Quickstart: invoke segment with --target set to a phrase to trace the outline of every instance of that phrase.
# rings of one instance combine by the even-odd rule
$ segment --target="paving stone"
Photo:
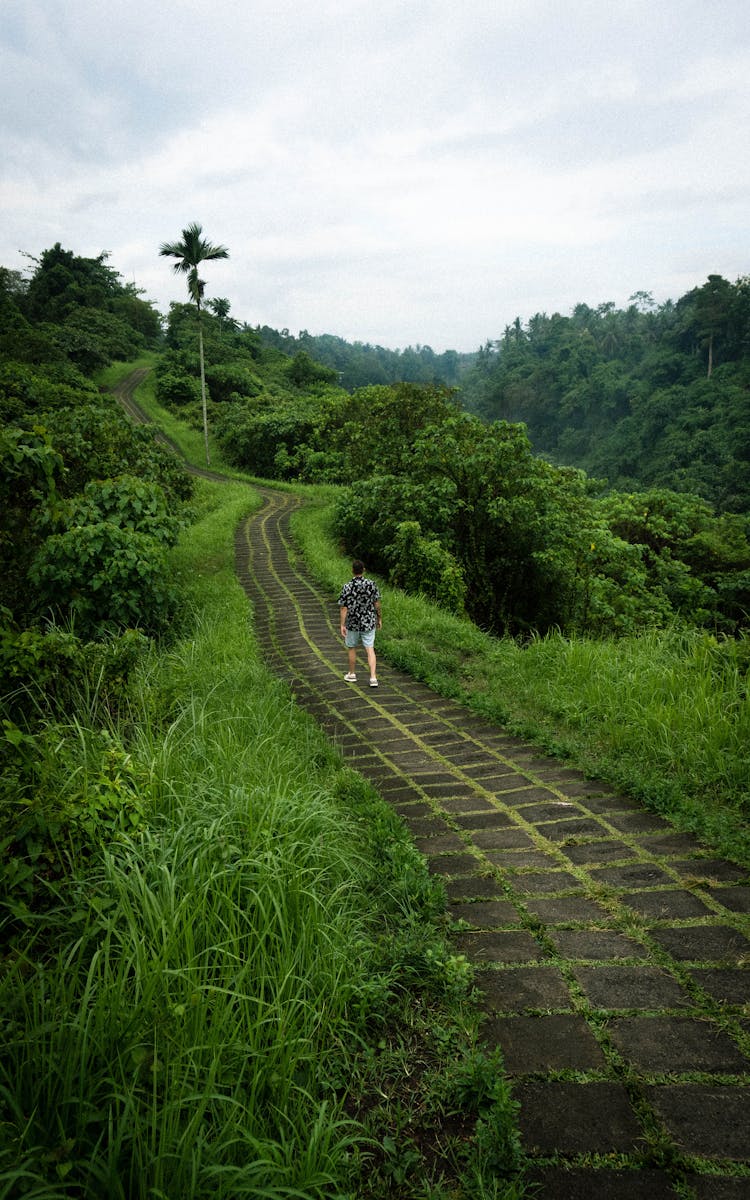
[[[467,875],[471,872],[476,870],[479,865],[477,858],[469,854],[456,854],[440,857],[428,858],[428,870],[432,873],[441,875],[460,876]]]
[[[556,930],[549,935],[564,958],[572,959],[604,960],[622,958],[640,958],[645,957],[644,947],[636,941],[616,931],[602,930]]]
[[[598,813],[608,819],[610,813],[633,812],[643,812],[641,805],[630,797],[619,795],[611,794],[603,796],[586,798],[584,807],[590,812]]]
[[[747,1161],[750,1157],[750,1140],[748,1136],[748,1113],[750,1109],[750,1087],[714,1087],[697,1084],[680,1084],[650,1087],[646,1089],[647,1097],[660,1115],[670,1134],[684,1153],[714,1158]]]
[[[695,836],[688,833],[672,832],[667,834],[651,835],[635,835],[635,839],[643,849],[652,854],[666,856],[682,855],[701,850],[701,845]]]
[[[388,801],[389,805],[393,808],[403,817],[428,817],[432,819],[437,819],[431,806],[422,799],[417,799],[396,803],[395,804],[389,796]]]
[[[505,894],[504,886],[500,881],[492,877],[476,875],[452,880],[446,882],[446,894],[449,901],[470,901],[476,899],[503,898]]]
[[[508,774],[500,770],[494,774],[475,779],[475,786],[504,800],[507,795],[518,794],[518,789],[528,782],[523,777],[512,773]]]
[[[748,872],[744,868],[725,860],[700,858],[670,862],[670,867],[682,875],[704,881],[722,883],[736,882],[746,879]]]
[[[418,776],[414,776],[416,782],[418,782],[424,793],[429,797],[438,801],[443,799],[452,800],[458,798],[473,798],[475,793],[471,786],[451,781],[445,781],[438,783],[423,783]]]
[[[664,819],[653,814],[647,813],[641,810],[623,813],[612,813],[607,816],[608,822],[614,827],[622,832],[631,833],[644,833],[649,831],[662,829],[666,831],[671,829],[669,823]]]
[[[473,927],[486,929],[508,925],[518,925],[520,919],[517,911],[510,902],[502,900],[496,901],[479,901],[472,903],[459,903],[451,905],[449,914],[452,919],[465,921]]]
[[[750,913],[750,887],[745,885],[708,889],[710,896],[731,911],[741,913]]]
[[[551,777],[565,781],[565,785],[562,789],[567,796],[579,797],[586,801],[590,798],[610,795],[610,789],[604,782],[582,778],[579,773],[564,770],[560,775],[556,773]]]
[[[403,776],[408,776],[421,785],[426,784],[428,779],[433,782],[450,782],[456,779],[447,769],[440,771],[439,779],[435,779],[437,765],[433,756],[422,751],[416,754],[413,750],[408,752],[395,752],[388,746],[388,764]],[[458,786],[467,787],[462,781],[456,781]]]
[[[593,1007],[605,1009],[626,1009],[643,1010],[687,1007],[691,1005],[690,997],[675,979],[659,968],[646,966],[608,966],[586,967],[573,967],[574,974]]]
[[[402,781],[394,780],[392,784],[388,786],[381,783],[378,788],[380,794],[392,804],[397,806],[402,804],[406,804],[416,801],[424,803],[423,798],[417,788],[410,784],[406,784]]]
[[[660,867],[654,864],[641,862],[619,866],[591,869],[590,874],[597,882],[618,888],[650,887],[657,884],[669,884],[673,882],[669,874]]]
[[[651,1169],[623,1171],[551,1167],[527,1170],[523,1181],[529,1185],[530,1196],[535,1200],[673,1200],[677,1195],[665,1173]]]
[[[516,891],[529,895],[569,890],[579,886],[578,880],[572,875],[565,871],[532,872],[526,875],[519,874],[513,877],[513,886]]]
[[[474,812],[467,814],[459,814],[455,816],[455,823],[461,827],[470,830],[507,828],[511,826],[511,818],[505,813],[499,811],[490,805],[488,812]]]
[[[600,1047],[583,1017],[575,1014],[555,1014],[542,1016],[510,1016],[490,1018],[481,1025],[480,1036],[485,1044],[499,1045],[502,1050],[506,1070],[512,1074],[525,1074],[569,1069],[582,1071],[605,1069],[605,1059]]]
[[[365,730],[365,739],[378,746],[383,753],[393,758],[403,755],[414,754],[413,742],[406,736],[402,736],[395,733],[391,736],[375,731],[369,735]]]
[[[523,789],[498,789],[498,793],[502,798],[503,802],[509,806],[519,808],[545,801],[553,801],[557,799],[556,794],[547,788],[530,786]]]
[[[514,1098],[520,1102],[519,1121],[523,1148],[528,1152],[551,1154],[555,1152],[570,1153],[594,1153],[633,1152],[641,1140],[641,1131],[630,1104],[625,1088],[618,1084],[599,1082],[585,1084],[561,1082],[520,1081],[513,1088]]]
[[[538,832],[550,841],[561,843],[583,837],[593,837],[606,835],[607,830],[601,823],[592,818],[586,817],[572,817],[565,820],[548,822],[537,826]]]
[[[542,959],[543,951],[540,945],[527,930],[512,930],[510,931],[467,933],[452,935],[452,941],[459,952],[464,954],[473,962],[498,963],[525,962]]]
[[[441,757],[446,759],[452,766],[459,767],[463,775],[474,778],[472,770],[476,764],[479,752],[477,747],[473,743],[459,742],[439,742],[432,743],[438,751]]]
[[[463,769],[465,774],[471,778],[480,782],[489,777],[499,777],[508,781],[508,787],[521,786],[527,782],[526,778],[494,759],[490,759],[466,764]],[[475,757],[480,752],[475,749]]]
[[[524,769],[535,772],[546,769],[560,767],[559,761],[548,755],[539,754],[535,754],[529,746],[519,743],[515,748],[512,757],[513,761],[518,764],[522,764]]]
[[[750,1004],[750,968],[694,968],[689,973],[701,987],[715,999],[724,1003],[735,1006]]]
[[[654,919],[685,918],[711,915],[711,911],[694,893],[678,890],[660,890],[658,891],[623,894],[618,898],[620,902],[645,917]]]
[[[425,856],[432,856],[447,853],[453,853],[465,850],[465,842],[455,833],[451,831],[440,835],[424,837],[419,837],[415,839],[417,847]]]
[[[420,771],[413,771],[410,773],[414,783],[424,790],[426,786],[433,783],[438,784],[446,782],[446,775],[444,771],[435,769],[435,763],[430,759],[426,759],[427,769]]]
[[[547,925],[557,925],[578,922],[606,921],[612,919],[604,908],[591,899],[581,896],[568,896],[552,898],[528,898],[525,903],[527,910]]]
[[[571,1009],[571,1001],[569,989],[561,972],[556,967],[542,965],[523,967],[511,967],[504,969],[488,969],[476,971],[475,982],[482,995],[481,1008],[486,1012],[522,1013],[530,1009]]]
[[[581,817],[581,810],[574,803],[558,800],[542,804],[531,804],[523,806],[521,814],[524,820],[536,826],[546,822],[553,822],[562,817]],[[543,828],[540,832],[544,832]]]
[[[444,812],[465,814],[473,812],[497,812],[495,806],[487,799],[477,794],[440,799],[440,807]]]
[[[535,846],[531,837],[521,829],[509,827],[492,831],[493,844],[496,850],[531,849]],[[486,848],[483,843],[477,841],[478,834],[472,834],[472,842],[477,845]]]
[[[482,850],[501,849],[508,850],[507,841],[509,833],[522,834],[531,843],[530,838],[520,830],[514,830],[505,827],[494,829],[490,828],[479,830],[472,830],[470,834],[473,844]],[[526,853],[524,848],[520,847],[513,853],[522,854]]]
[[[542,851],[531,849],[510,850],[498,849],[491,849],[486,851],[486,857],[494,865],[509,871],[517,871],[543,868],[549,866],[550,857]]]
[[[548,757],[537,760],[532,759],[527,764],[528,769],[533,771],[541,779],[553,779],[574,786],[579,783],[583,788],[587,784],[586,775],[575,767],[566,767],[555,758]],[[606,788],[599,787],[599,791],[606,791]]]
[[[750,941],[737,931],[729,926],[709,926],[659,928],[652,930],[651,936],[672,955],[679,960],[700,962],[711,961],[735,961],[740,957],[746,957],[750,951]]]
[[[433,839],[450,833],[455,836],[443,820],[434,816],[413,815],[406,813],[401,813],[402,818],[414,838]],[[460,848],[465,849],[463,842]]]
[[[584,865],[590,863],[603,863],[628,859],[636,856],[636,852],[624,842],[609,840],[603,840],[588,843],[565,845],[561,848],[567,857],[576,865]]]
[[[698,1071],[708,1073],[743,1073],[750,1068],[748,1061],[728,1035],[710,1021],[679,1017],[629,1017],[610,1020],[607,1028],[613,1042],[623,1056],[642,1070],[651,1073],[677,1073]]]
[[[688,1175],[685,1180],[693,1190],[696,1200],[750,1200],[750,1176],[740,1178],[711,1175]]]

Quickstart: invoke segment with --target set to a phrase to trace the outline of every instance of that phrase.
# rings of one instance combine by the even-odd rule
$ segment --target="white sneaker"
[[[356,682],[357,677],[355,673],[350,672],[345,674],[344,679],[347,682]]]
[[[371,688],[372,687],[378,687],[378,681],[376,677],[371,677],[369,683]]]

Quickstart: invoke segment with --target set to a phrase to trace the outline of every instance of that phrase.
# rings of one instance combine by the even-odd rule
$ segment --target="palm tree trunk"
[[[198,303],[198,321],[200,373],[204,436],[206,459],[207,466],[210,466],[207,414],[207,405],[204,362],[204,354],[200,305]]]

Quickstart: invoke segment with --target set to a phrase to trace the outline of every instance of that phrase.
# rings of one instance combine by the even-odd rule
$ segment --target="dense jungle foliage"
[[[521,634],[553,628],[594,636],[629,633],[678,621],[733,635],[744,629],[750,605],[750,549],[746,512],[720,508],[702,495],[684,490],[684,479],[652,471],[651,485],[616,491],[578,469],[557,464],[537,454],[526,423],[486,419],[463,410],[464,391],[426,384],[371,385],[348,392],[335,383],[335,373],[299,350],[291,360],[270,348],[255,330],[229,332],[218,320],[207,334],[213,429],[225,456],[234,465],[264,478],[343,484],[337,531],[346,546],[392,582],[422,593],[489,630]],[[188,306],[173,306],[168,323],[168,350],[159,364],[158,399],[197,419],[194,331]],[[735,473],[744,452],[739,428],[747,403],[747,389],[736,386],[735,425],[713,421],[711,436],[733,438]],[[722,395],[723,365],[699,384]],[[713,362],[726,350],[718,336],[711,350]],[[688,364],[700,357],[691,349]]]
[[[330,334],[314,335],[303,329],[296,337],[286,329],[278,331],[264,325],[256,328],[265,344],[280,350],[291,357],[302,352],[336,372],[335,379],[348,391],[372,384],[389,384],[405,382],[460,386],[462,380],[477,358],[477,353],[461,353],[451,349],[437,354],[429,345],[408,346],[401,351],[361,342],[349,343],[345,339]]]
[[[537,314],[524,324],[517,318],[499,340],[487,342],[462,382],[462,400],[466,408],[488,420],[523,421],[536,450],[561,464],[574,465],[622,490],[662,487],[699,494],[723,511],[748,513],[750,503],[750,277],[733,283],[713,274],[678,300],[657,307],[647,293],[637,293],[624,311],[607,302],[594,308],[578,303],[570,316]]]
[[[554,628],[586,635],[620,635],[677,621],[731,636],[745,629],[750,603],[747,483],[750,428],[747,399],[750,284],[711,276],[704,286],[658,308],[641,292],[625,311],[579,304],[570,317],[536,315],[525,328],[518,320],[470,364],[454,354],[436,356],[427,347],[394,355],[387,369],[461,379],[460,389],[438,382],[369,383],[351,390],[341,385],[349,360],[379,379],[379,347],[349,347],[341,340],[238,325],[225,298],[206,301],[203,322],[211,432],[227,462],[262,478],[342,485],[337,528],[343,544],[391,582],[424,594],[492,632],[520,635]],[[80,260],[59,246],[42,254],[28,283],[10,271],[3,272],[5,421],[28,420],[35,407],[78,412],[61,390],[47,403],[39,381],[91,391],[82,373],[160,342],[159,314],[100,259]],[[26,545],[26,561],[8,563],[6,590],[21,589],[15,603],[38,614],[69,606],[83,630],[105,618],[104,608],[79,587],[72,606],[63,588],[74,561],[86,563],[79,541],[58,515],[56,528],[36,526]],[[200,404],[194,305],[171,305],[156,371],[156,400],[199,428]],[[155,628],[170,621],[170,600],[152,582],[151,621]],[[73,480],[69,463],[62,486],[48,467],[55,490],[83,491],[86,479]],[[105,554],[110,563],[122,539],[109,522]],[[80,527],[75,505],[66,521]],[[131,602],[119,591],[123,617]],[[20,389],[30,372],[35,388]],[[154,535],[140,526],[131,535]],[[34,543],[44,533],[46,551]]]
[[[69,719],[72,699],[83,691],[97,692],[112,710],[122,703],[123,683],[152,639],[178,630],[182,598],[167,557],[187,519],[194,483],[173,454],[158,444],[151,430],[133,425],[112,397],[100,392],[91,376],[117,359],[133,359],[161,340],[161,321],[154,308],[108,266],[105,254],[93,259],[79,257],[57,245],[35,260],[31,278],[0,268],[0,641],[2,849],[17,907],[32,893],[38,871],[54,879],[74,844],[83,849],[93,828],[117,827],[135,813],[139,802],[128,778],[127,755],[98,734],[101,770],[97,786],[84,795],[67,796],[50,780],[51,759],[67,754],[55,722]],[[74,779],[76,749],[68,766]]]
[[[246,599],[234,575],[232,531],[259,501],[247,484],[197,483],[147,427],[134,425],[104,388],[123,376],[110,363],[152,365],[164,344],[160,316],[99,257],[82,259],[57,245],[34,260],[31,278],[0,268],[0,557],[0,996],[4,1051],[0,1065],[0,1193],[10,1200],[28,1196],[197,1197],[362,1195],[420,1195],[422,1156],[411,1137],[403,1152],[404,1085],[374,1110],[369,1099],[387,1078],[402,1078],[405,1056],[420,1055],[419,1138],[441,1148],[436,1170],[450,1172],[452,1197],[479,1195],[486,1171],[494,1197],[520,1200],[517,1112],[498,1054],[478,1052],[468,964],[448,946],[440,922],[445,898],[401,820],[339,756],[259,660]],[[212,420],[253,391],[292,406],[328,376],[321,364],[262,346],[257,334],[232,331],[224,305],[215,304],[210,329]],[[159,387],[200,424],[194,367],[196,324],[189,306],[175,306],[171,347],[159,373]],[[453,1143],[440,1143],[445,1113],[455,1114]],[[403,1190],[402,1159],[417,1181]]]

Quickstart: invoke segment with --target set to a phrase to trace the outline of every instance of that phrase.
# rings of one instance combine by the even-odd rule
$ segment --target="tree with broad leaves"
[[[202,237],[202,226],[196,222],[182,230],[182,242],[162,243],[159,255],[172,257],[178,260],[174,265],[174,271],[187,274],[187,284],[190,297],[196,304],[198,324],[200,372],[204,435],[206,454],[206,464],[210,465],[202,326],[201,317],[201,303],[205,287],[204,281],[199,278],[198,269],[202,262],[229,258],[229,253],[226,247],[213,245]]]

